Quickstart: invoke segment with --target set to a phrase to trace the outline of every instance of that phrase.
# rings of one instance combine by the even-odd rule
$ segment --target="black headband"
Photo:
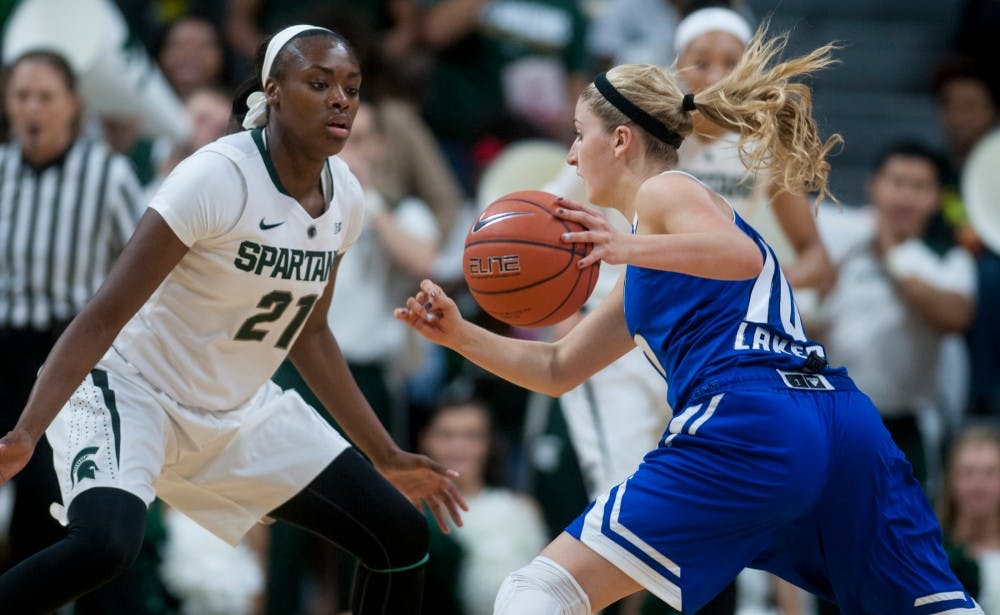
[[[596,88],[610,103],[627,117],[663,142],[676,148],[680,147],[683,140],[682,136],[669,128],[623,96],[608,80],[605,73],[601,73],[594,78],[594,84]]]

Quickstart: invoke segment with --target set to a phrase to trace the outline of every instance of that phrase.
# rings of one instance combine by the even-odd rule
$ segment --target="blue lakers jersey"
[[[793,294],[772,250],[756,231],[734,212],[734,221],[740,229],[755,241],[763,256],[763,269],[756,278],[740,281],[722,281],[629,265],[626,269],[624,291],[625,316],[630,334],[656,369],[664,376],[669,384],[668,401],[674,408],[682,407],[691,392],[701,383],[732,376],[732,370],[748,366],[767,367],[790,372],[802,371],[812,352],[821,367],[825,356],[824,348],[806,337]]]

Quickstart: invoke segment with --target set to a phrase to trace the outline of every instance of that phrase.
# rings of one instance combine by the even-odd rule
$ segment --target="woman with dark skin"
[[[343,147],[359,104],[360,68],[348,43],[333,31],[296,25],[277,33],[258,55],[263,91],[252,94],[244,131],[205,147],[180,165],[159,189],[104,285],[55,345],[16,427],[0,440],[0,481],[8,480],[24,466],[47,428],[69,522],[69,536],[0,577],[0,604],[15,613],[47,612],[100,585],[129,566],[141,541],[146,507],[156,495],[232,544],[261,518],[272,517],[296,524],[353,552],[361,559],[353,596],[353,613],[412,613],[420,598],[428,532],[419,512],[405,501],[428,504],[445,530],[444,513],[460,524],[458,508],[465,506],[444,468],[427,458],[401,451],[382,427],[352,379],[326,320],[339,257],[359,232],[362,207],[359,185],[336,155]],[[327,409],[373,464],[368,464],[294,393],[284,393],[267,379],[287,355]]]

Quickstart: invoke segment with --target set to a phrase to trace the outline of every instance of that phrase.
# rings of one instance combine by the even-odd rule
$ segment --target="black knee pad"
[[[49,613],[109,581],[129,567],[135,559],[143,542],[146,514],[146,505],[133,494],[115,488],[93,488],[82,493],[74,499],[68,510],[69,528],[65,538],[26,559],[0,577],[0,610],[4,613]]]
[[[384,544],[388,550],[389,565],[376,561],[369,562],[362,560],[363,564],[370,569],[375,570],[406,567],[423,560],[427,554],[429,545],[429,532],[427,521],[414,506],[401,496],[398,505],[387,511],[385,522],[381,530]]]
[[[93,575],[110,579],[127,569],[135,560],[142,545],[145,530],[146,506],[137,496],[119,489],[105,488],[94,488],[81,494],[74,499],[68,511],[69,525],[66,543],[73,553],[80,556],[92,570]]]
[[[338,544],[356,556],[367,569],[374,571],[398,569],[411,566],[425,559],[429,542],[429,533],[426,521],[420,512],[366,460],[355,449],[348,449],[340,455],[298,494],[272,512],[271,516],[296,525]]]

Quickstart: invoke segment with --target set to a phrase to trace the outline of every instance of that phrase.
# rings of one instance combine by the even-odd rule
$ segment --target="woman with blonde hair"
[[[633,222],[633,234],[620,234],[595,210],[564,199],[557,214],[588,229],[563,235],[567,243],[593,243],[593,250],[577,264],[583,268],[601,260],[628,265],[614,292],[565,336],[552,343],[504,338],[467,322],[441,288],[427,279],[396,315],[433,342],[446,346],[492,372],[530,390],[558,396],[638,345],[670,384],[667,397],[675,412],[658,446],[647,454],[635,473],[603,494],[532,562],[509,575],[500,589],[494,609],[499,615],[587,614],[644,588],[682,612],[695,612],[747,566],[762,568],[834,601],[849,613],[983,613],[948,569],[937,522],[905,459],[882,427],[877,411],[841,368],[828,367],[823,347],[806,338],[789,285],[770,248],[727,202],[691,175],[677,171],[677,148],[692,131],[693,110],[740,136],[741,152],[750,170],[768,169],[782,189],[827,194],[828,154],[839,138],[821,139],[811,116],[809,88],[791,81],[829,65],[831,46],[776,64],[786,37],[769,39],[758,31],[731,74],[696,94],[685,93],[669,74],[655,66],[623,65],[597,77],[580,95],[575,112],[576,137],[566,159],[584,179],[589,202],[616,209]]]
[[[952,443],[938,505],[939,518],[946,539],[960,548],[978,564],[979,572],[978,584],[981,589],[978,598],[988,613],[1000,612],[1000,430],[987,426],[975,426],[967,429]]]

